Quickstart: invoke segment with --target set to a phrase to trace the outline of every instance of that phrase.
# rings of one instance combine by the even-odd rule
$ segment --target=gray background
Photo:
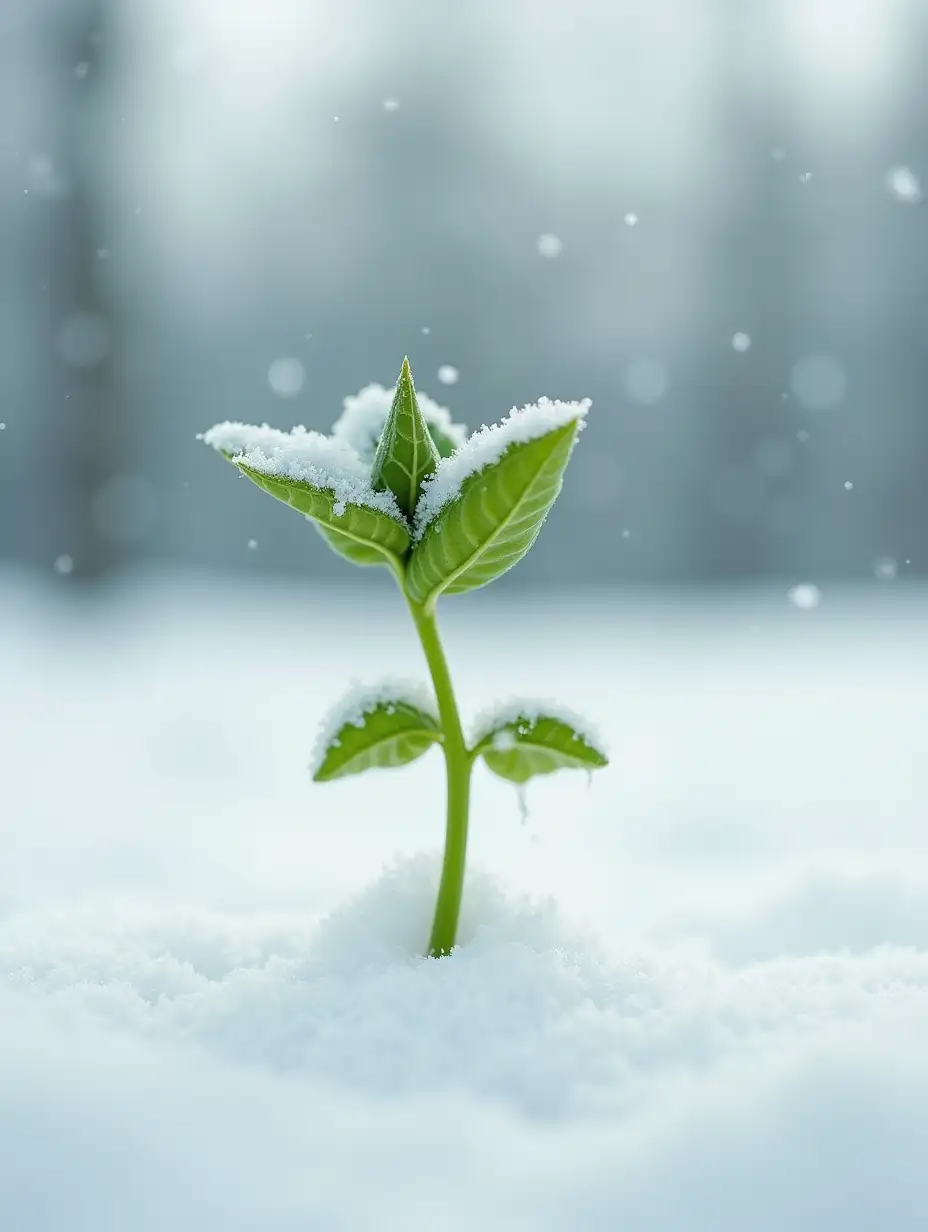
[[[871,579],[925,573],[928,358],[924,346],[928,251],[921,181],[928,190],[928,5],[912,2],[653,0],[446,4],[395,0],[273,0],[260,4],[197,0],[6,0],[0,9],[0,422],[0,555],[49,571],[63,554],[88,582],[142,559],[332,576],[348,569],[290,512],[242,484],[193,438],[223,417],[328,429],[345,396],[371,381],[391,384],[407,351],[419,385],[473,428],[541,395],[594,398],[594,410],[549,527],[509,582]],[[282,356],[300,360],[306,381],[292,398],[273,392],[268,369]],[[443,363],[459,369],[459,382],[445,388],[435,375]],[[538,238],[557,235],[560,255],[541,255]]]

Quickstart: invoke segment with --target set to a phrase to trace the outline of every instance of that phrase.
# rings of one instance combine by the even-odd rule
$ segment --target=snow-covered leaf
[[[376,492],[371,484],[369,468],[347,443],[298,428],[287,434],[271,428],[224,422],[207,431],[201,438],[237,466],[243,474],[268,493],[309,518],[332,549],[357,565],[387,564],[395,568],[410,546],[409,528],[391,492]]]
[[[419,689],[412,689],[400,682],[385,681],[376,686],[352,689],[333,709],[323,722],[313,758],[313,781],[322,782],[359,773],[372,768],[391,768],[401,766],[418,758],[443,737],[430,695]]]
[[[532,546],[561,487],[564,470],[589,403],[542,402],[513,412],[499,425],[483,429],[450,457],[441,461],[433,477],[426,481],[414,516],[417,542],[407,566],[406,585],[410,597],[419,604],[431,604],[441,593],[456,594],[489,584],[518,562]]]
[[[282,479],[263,474],[239,462],[239,469],[259,487],[308,517],[332,550],[357,565],[389,565],[402,558],[409,546],[409,534],[405,527],[390,515],[365,505],[341,504],[331,492],[297,480]]]
[[[475,748],[490,769],[501,777],[521,785],[536,776],[551,773],[560,769],[581,769],[589,771],[606,766],[608,759],[600,742],[583,721],[569,721],[563,714],[547,713],[530,704],[498,712],[496,719],[483,727]]]
[[[372,468],[371,479],[373,488],[378,491],[388,490],[392,492],[402,513],[412,520],[420,493],[423,480],[434,472],[439,462],[439,455],[419,408],[408,361],[405,357],[390,411],[380,437]]]

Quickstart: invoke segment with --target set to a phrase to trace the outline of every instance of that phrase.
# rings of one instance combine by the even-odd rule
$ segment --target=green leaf
[[[371,482],[376,491],[392,491],[403,514],[411,520],[421,491],[422,481],[435,471],[440,456],[419,407],[408,362],[405,357],[392,405],[379,441],[373,464]]]
[[[441,428],[436,424],[426,420],[426,425],[430,436],[440,458],[450,457],[455,451],[458,446],[457,442],[443,432]]]
[[[406,527],[386,513],[365,505],[345,504],[342,512],[335,512],[341,505],[334,493],[301,481],[264,474],[238,461],[238,468],[259,487],[312,520],[320,534],[334,551],[357,565],[386,565],[396,568],[409,547],[410,537]]]
[[[397,699],[380,701],[356,717],[339,725],[320,751],[313,777],[314,781],[322,782],[360,773],[371,768],[393,768],[409,763],[424,754],[432,745],[442,739],[441,731],[435,718],[408,701]]]
[[[428,523],[407,564],[406,587],[411,600],[424,606],[433,603],[441,593],[457,594],[489,584],[517,563],[530,550],[562,485],[563,475],[577,432],[578,420],[572,420],[530,441],[511,444],[498,460],[464,479],[459,495]]]
[[[493,728],[482,737],[475,750],[483,758],[489,769],[501,777],[521,785],[533,777],[551,773],[560,769],[581,769],[589,771],[608,765],[607,757],[570,724],[563,719],[545,715],[517,716]]]

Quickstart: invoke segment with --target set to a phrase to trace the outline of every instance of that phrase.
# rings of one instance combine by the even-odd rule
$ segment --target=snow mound
[[[393,702],[405,702],[438,721],[438,713],[433,693],[424,683],[405,679],[388,677],[371,684],[353,683],[338,702],[327,713],[320,724],[310,761],[310,769],[313,776],[321,766],[329,749],[342,729],[349,724],[360,728],[365,725],[365,717],[378,707]]]
[[[399,864],[309,933],[304,924],[259,921],[250,938],[240,931],[216,946],[219,923],[211,922],[206,939],[193,921],[168,944],[163,926],[94,937],[54,936],[37,920],[0,931],[0,947],[8,990],[35,1003],[53,1003],[59,1021],[79,1010],[123,1034],[178,1045],[192,1043],[216,1057],[303,1076],[334,1089],[385,1098],[449,1096],[487,1100],[528,1121],[558,1122],[643,1115],[668,1081],[701,1082],[732,1061],[854,1041],[862,1034],[918,1034],[928,1028],[928,953],[883,948],[862,956],[839,954],[778,960],[733,971],[689,952],[625,946],[613,954],[567,927],[553,904],[512,899],[490,879],[474,874],[467,887],[459,948],[447,961],[421,957],[431,918],[438,862],[421,856]]]
[[[237,422],[225,422],[216,425],[198,437],[211,447],[261,474],[271,477],[304,482],[333,493],[336,498],[334,513],[340,517],[348,504],[375,509],[407,525],[391,491],[374,491],[371,482],[370,468],[347,443],[298,426],[288,433],[271,428],[267,425],[253,426]]]
[[[512,409],[502,421],[489,427],[485,425],[451,456],[440,461],[434,473],[425,480],[415,513],[415,538],[420,538],[426,528],[448,504],[456,499],[466,479],[496,462],[513,445],[532,441],[576,420],[581,427],[591,404],[591,400],[565,402],[541,398],[538,403]]]
[[[368,464],[372,464],[378,441],[390,410],[395,393],[395,387],[388,389],[379,384],[370,384],[354,395],[347,396],[343,401],[343,413],[333,426],[332,436],[348,445]],[[439,429],[458,449],[467,439],[467,428],[453,421],[450,410],[417,390],[418,405],[426,423]]]

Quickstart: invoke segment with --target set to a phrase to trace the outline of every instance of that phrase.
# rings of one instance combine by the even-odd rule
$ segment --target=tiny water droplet
[[[429,335],[431,331],[430,326],[424,326],[420,329],[423,335]]]
[[[846,491],[851,491],[854,487],[854,483],[849,480],[845,481],[843,486]]]
[[[633,227],[637,224],[639,220],[637,214],[633,212],[627,212],[624,216],[623,220],[626,226]]]
[[[451,365],[445,364],[439,367],[437,374],[438,380],[442,383],[448,385],[454,385],[459,379],[459,373],[458,369]]]
[[[107,248],[103,247],[96,250],[96,255],[98,259],[103,260],[107,260],[110,254]]]
[[[258,547],[258,540],[252,538],[247,541],[247,546],[250,551],[255,551]]]
[[[72,557],[66,554],[60,554],[54,562],[54,569],[59,575],[66,576],[72,573],[74,565]]]
[[[399,109],[400,103],[398,99],[394,97],[388,97],[383,100],[382,105],[385,111],[390,112],[394,112]]]
[[[750,335],[744,332],[736,332],[733,336],[731,342],[732,347],[738,352],[744,353],[750,349],[752,342]]]
[[[79,79],[85,79],[88,75],[90,66],[88,62],[79,62],[74,68],[74,76]]]
[[[771,156],[775,161],[780,162],[784,161],[787,153],[783,147],[778,146],[771,149]]]
[[[621,533],[623,539],[629,539],[631,536],[631,530],[628,528],[623,528]]]
[[[799,180],[802,184],[806,184],[810,182],[812,178],[812,171],[807,171],[799,174]]]
[[[800,429],[796,434],[798,440],[803,443],[807,442],[810,438],[810,435],[808,431],[804,429]]]
[[[516,788],[517,800],[521,825],[526,825],[529,813],[527,804],[525,784],[519,784]]]
[[[5,422],[0,422],[0,431],[5,431],[6,427],[7,426]]]
[[[877,578],[882,581],[890,581],[895,579],[898,574],[898,563],[895,558],[888,556],[878,557],[874,564],[874,573]]]

